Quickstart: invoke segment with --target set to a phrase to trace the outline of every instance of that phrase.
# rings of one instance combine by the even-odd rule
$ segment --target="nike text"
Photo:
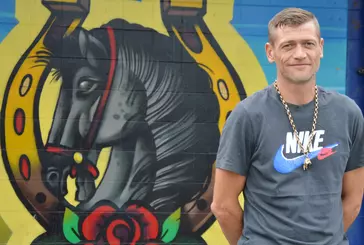
[[[295,136],[293,132],[288,132],[286,136],[285,152],[286,154],[291,153],[301,153],[301,149],[298,144],[296,140]],[[322,149],[321,143],[323,142],[323,135],[325,134],[325,130],[316,130],[314,134],[313,139],[309,147],[309,152],[316,151]],[[306,148],[309,140],[310,132],[311,131],[301,131],[298,133],[300,141],[303,142],[303,145],[306,150]]]

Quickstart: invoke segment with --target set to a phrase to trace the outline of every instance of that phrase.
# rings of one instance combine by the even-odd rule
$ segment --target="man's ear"
[[[274,58],[274,53],[272,43],[271,45],[268,41],[265,45],[265,49],[267,58],[270,63],[273,63],[275,61]]]
[[[320,58],[323,58],[323,52],[324,40],[322,37],[320,40],[320,49],[321,51]]]

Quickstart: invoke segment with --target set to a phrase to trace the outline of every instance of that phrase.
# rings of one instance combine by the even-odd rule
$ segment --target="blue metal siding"
[[[347,53],[346,92],[348,96],[354,99],[364,112],[364,74],[362,75],[358,74],[358,70],[364,67],[364,48],[363,44],[364,38],[363,26],[364,22],[364,16],[363,1],[353,0],[349,0],[348,11],[348,30]],[[364,203],[363,203],[360,214],[350,229],[348,233],[350,241],[350,245],[364,245]]]

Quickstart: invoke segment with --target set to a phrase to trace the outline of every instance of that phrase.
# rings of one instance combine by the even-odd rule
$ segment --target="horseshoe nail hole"
[[[17,135],[19,135],[23,134],[25,127],[25,113],[23,109],[19,108],[15,111],[14,120],[14,128]]]
[[[223,79],[219,79],[217,82],[218,89],[221,97],[225,100],[228,100],[229,98],[229,92],[228,87],[226,83]]]
[[[35,198],[38,203],[43,204],[46,200],[46,195],[44,193],[40,192],[36,194]]]
[[[198,199],[196,205],[197,203],[197,208],[202,211],[203,210],[205,210],[208,206],[207,201],[203,199]]]
[[[31,74],[27,74],[27,75],[23,77],[22,81],[19,88],[19,92],[20,96],[24,96],[28,93],[30,89],[32,84],[33,78]]]

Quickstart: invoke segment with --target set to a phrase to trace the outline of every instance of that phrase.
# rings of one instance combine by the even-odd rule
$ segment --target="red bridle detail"
[[[110,66],[108,75],[108,79],[103,93],[99,102],[96,110],[89,130],[86,136],[84,141],[81,146],[82,151],[88,151],[92,146],[96,137],[108,99],[111,91],[115,73],[117,59],[116,52],[116,43],[114,31],[111,26],[106,27],[109,39],[110,49]],[[53,146],[46,146],[46,151],[50,153],[64,155],[72,157],[76,151],[73,149],[69,149],[61,147]],[[99,174],[97,167],[93,164],[84,160],[81,164],[86,164],[86,168],[89,173],[95,178],[97,178]],[[70,176],[73,178],[77,175],[78,164],[73,164],[71,168]]]
[[[94,141],[101,122],[103,113],[110,94],[114,77],[116,66],[117,57],[116,56],[116,44],[114,32],[112,28],[108,26],[107,31],[109,36],[110,48],[111,53],[110,54],[110,66],[109,70],[107,83],[105,87],[104,92],[100,100],[92,121],[91,124],[90,128],[86,137],[86,140],[84,145],[82,146],[86,149],[90,149]]]
[[[47,146],[46,149],[47,152],[57,154],[72,156],[74,154],[74,150],[69,150],[65,148],[52,146]]]
[[[60,147],[51,146],[47,146],[46,149],[47,152],[55,154],[63,155],[71,157],[75,154],[76,151]],[[86,169],[96,180],[97,176],[98,178],[99,172],[96,166],[86,160],[87,161],[84,161],[80,164],[86,164]],[[77,174],[77,165],[79,164],[73,164],[71,168],[70,176],[71,178],[75,178]]]

